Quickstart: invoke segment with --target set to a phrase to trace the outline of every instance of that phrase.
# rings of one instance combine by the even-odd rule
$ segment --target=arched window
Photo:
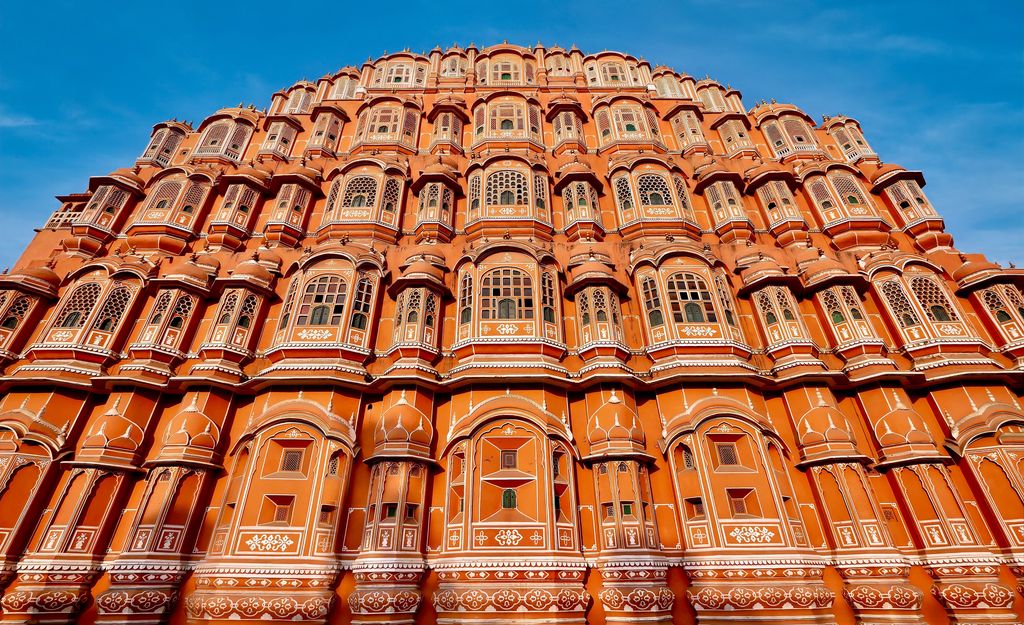
[[[933,279],[923,276],[917,276],[910,280],[911,289],[915,297],[921,305],[929,321],[938,322],[960,321],[953,307],[943,292],[942,287]]]
[[[219,325],[227,324],[229,323],[238,303],[238,293],[237,289],[232,291],[228,292],[221,303],[217,324]]]
[[[800,218],[799,212],[796,208],[792,194],[785,182],[776,180],[762,185],[757,191],[758,196],[768,215],[769,222],[773,224],[787,218]]]
[[[839,195],[847,206],[848,211],[853,215],[862,215],[867,214],[870,205],[866,197],[855,179],[849,174],[834,174],[829,174],[829,178]]]
[[[1000,325],[1015,322],[1024,327],[1024,296],[1018,288],[1012,285],[1002,284],[988,288],[981,292],[982,302]],[[1018,316],[1019,320],[1014,319],[1013,312]]]
[[[516,131],[525,131],[525,113],[522,103],[500,103],[490,105],[489,112],[489,127],[491,131],[501,131],[505,132]]]
[[[160,325],[160,322],[164,321],[164,315],[171,306],[171,300],[174,296],[171,291],[164,291],[157,300],[153,307],[153,313],[150,314],[150,321],[146,322],[146,326],[155,326]]]
[[[544,322],[554,323],[556,319],[555,306],[554,280],[550,272],[545,272],[541,274],[542,302],[542,314]]]
[[[688,446],[682,445],[680,447],[682,452],[683,460],[683,468],[689,470],[695,468],[694,457],[692,452]]]
[[[83,326],[87,317],[97,302],[101,289],[99,283],[88,283],[77,287],[72,292],[57,319],[55,326],[62,328],[79,328]]]
[[[256,295],[250,294],[245,299],[240,310],[238,319],[236,323],[236,327],[247,328],[251,327],[253,321],[258,307],[259,301]]]
[[[469,208],[471,212],[478,210],[480,208],[481,188],[481,178],[482,174],[478,173],[471,176],[469,180]]]
[[[920,323],[910,303],[902,286],[896,278],[882,283],[879,287],[882,293],[901,326],[906,328]]]
[[[180,295],[176,301],[168,323],[168,327],[176,329],[182,328],[189,317],[196,303],[196,299],[189,295]]]
[[[637,182],[638,192],[642,206],[662,206],[671,204],[671,198],[668,185],[664,177],[657,174],[645,174],[638,177]]]
[[[621,175],[613,180],[614,189],[616,202],[618,206],[621,222],[626,223],[634,221],[637,217],[629,177],[625,175]]]
[[[543,213],[546,208],[547,198],[547,181],[545,176],[541,174],[534,174],[534,204]]]
[[[149,196],[149,203],[148,207],[152,209],[165,209],[170,207],[179,194],[183,185],[181,181],[167,180],[159,184]]]
[[[388,215],[396,212],[400,199],[401,192],[399,182],[395,177],[388,177],[385,183],[382,198],[382,210],[389,221],[393,219],[394,215]]]
[[[120,320],[126,315],[128,305],[131,303],[133,293],[129,288],[122,286],[118,286],[109,292],[99,313],[94,322],[93,327],[98,330],[109,332],[113,331],[117,326]]]
[[[343,316],[347,286],[344,280],[337,276],[330,275],[317,277],[306,285],[298,310],[296,321],[296,326],[319,325],[329,325],[336,326],[341,323]]]
[[[645,276],[641,281],[641,289],[648,318],[651,328],[662,326],[664,323],[664,316],[661,307],[660,297],[655,280],[650,276]]]
[[[372,306],[373,284],[369,278],[363,277],[357,283],[353,305],[353,313],[350,326],[354,329],[365,330],[367,325]]]
[[[0,327],[8,329],[15,329],[20,324],[31,305],[31,300],[25,296],[20,296],[12,302],[5,315],[2,322],[0,322]]]
[[[508,170],[498,170],[487,175],[485,196],[488,206],[509,205],[524,205],[529,203],[529,194],[527,177],[518,171]]]
[[[586,325],[590,324],[591,320],[590,306],[588,294],[586,290],[582,290],[577,297],[577,307],[580,317],[581,324]]]
[[[348,180],[345,189],[341,206],[344,207],[361,207],[372,206],[376,203],[377,185],[377,180],[370,176],[357,176]]]
[[[517,508],[517,492],[513,489],[505,489],[502,493],[502,509],[513,509]]]
[[[574,182],[565,186],[562,191],[562,197],[568,224],[580,220],[591,220],[601,223],[597,192],[589,182]]]
[[[471,321],[472,317],[473,295],[472,278],[468,273],[462,277],[459,294],[459,324],[467,324]]]
[[[835,208],[835,204],[831,193],[825,184],[822,180],[816,180],[810,186],[811,194],[817,204],[825,213],[826,219],[831,220],[836,217],[827,211],[829,211]]]
[[[602,142],[611,137],[611,130],[608,112],[605,110],[595,113],[595,119]]]
[[[732,299],[730,291],[725,279],[722,275],[715,275],[715,285],[719,300],[723,308],[726,321],[729,326],[737,327],[737,323]]]
[[[716,322],[717,318],[714,308],[712,296],[704,279],[692,273],[681,272],[671,275],[667,282],[669,300],[674,322],[679,323],[693,323]]]
[[[500,319],[533,319],[534,299],[531,279],[525,272],[514,268],[500,268],[489,272],[482,278],[481,295],[481,318],[485,320]]]
[[[642,111],[639,107],[631,106],[618,106],[611,111],[618,134],[622,138],[635,138],[644,131],[645,127],[642,120],[644,116]]]

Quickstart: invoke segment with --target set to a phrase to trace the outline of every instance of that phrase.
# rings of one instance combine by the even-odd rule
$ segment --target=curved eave
[[[917,182],[919,186],[924,187],[926,183],[922,171],[914,170],[897,169],[883,174],[879,176],[871,181],[871,192],[877,194],[893,183],[903,180],[913,180]]]

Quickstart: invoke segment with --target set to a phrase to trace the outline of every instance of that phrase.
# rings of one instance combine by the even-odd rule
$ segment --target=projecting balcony
[[[545,147],[540,131],[532,132],[522,129],[490,129],[475,134],[471,149],[476,150],[487,147],[486,143],[498,143],[502,147],[531,149],[537,151],[544,151]]]
[[[586,153],[587,149],[582,135],[574,131],[555,133],[555,145],[553,150],[554,156],[559,156],[567,152],[572,151],[579,153]]]
[[[377,133],[367,133],[354,144],[351,150],[352,155],[379,149],[395,150],[402,153],[411,155],[416,153],[416,137],[410,133],[395,132]]]
[[[598,149],[598,154],[605,154],[610,152],[627,151],[636,151],[649,150],[658,153],[666,153],[667,149],[660,137],[651,135],[641,131],[619,132],[616,136],[607,136],[603,138],[603,142]]]
[[[861,160],[878,160],[878,155],[873,151],[867,147],[859,146],[852,146],[844,150],[844,155],[848,162],[855,163]]]
[[[792,146],[788,145],[777,145],[772,147],[776,157],[784,161],[796,158],[814,157],[825,153],[815,144],[797,144]]]
[[[190,162],[195,164],[213,162],[211,163],[236,164],[240,161],[242,151],[244,146],[236,144],[226,146],[216,145],[201,145],[196,147],[193,151],[190,157]]]
[[[504,88],[513,87],[520,87],[531,86],[534,82],[531,80],[525,80],[521,78],[491,79],[482,78],[477,81],[477,86],[484,87]]]
[[[461,131],[457,132],[453,129],[436,132],[433,136],[429,148],[430,154],[445,153],[450,153],[463,154],[462,140]]]
[[[545,208],[532,206],[528,204],[511,204],[507,205],[486,206],[478,210],[470,209],[465,229],[467,237],[472,240],[484,237],[494,238],[511,237],[535,237],[550,240],[554,232],[549,211]]]

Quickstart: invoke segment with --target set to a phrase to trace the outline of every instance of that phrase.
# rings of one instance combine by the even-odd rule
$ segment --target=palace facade
[[[923,174],[880,160],[856,119],[836,115],[818,123],[795,105],[762,102],[747,110],[738,91],[621,53],[505,45],[390,54],[274,93],[268,108],[226,107],[197,124],[173,120],[156,124],[135,165],[91,178],[86,189],[67,195],[11,271],[0,276],[0,621],[16,623],[487,623],[1014,624],[1024,615],[1024,273],[958,250],[923,189]]]

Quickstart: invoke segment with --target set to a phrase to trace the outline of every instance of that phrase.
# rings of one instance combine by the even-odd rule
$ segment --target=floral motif
[[[776,533],[766,527],[761,527],[741,526],[733,529],[729,535],[738,542],[743,543],[762,543],[771,542]]]
[[[503,529],[494,536],[497,543],[503,546],[507,546],[510,545],[515,546],[519,544],[523,537],[519,531],[514,529]]]
[[[246,541],[246,545],[252,550],[257,551],[285,551],[294,543],[293,539],[288,536],[279,534],[257,534]]]

